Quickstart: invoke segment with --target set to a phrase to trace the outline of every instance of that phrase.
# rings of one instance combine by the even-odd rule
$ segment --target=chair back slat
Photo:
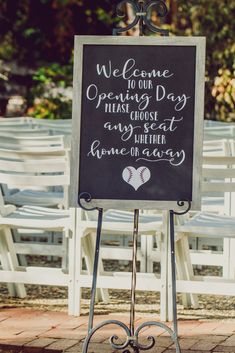
[[[235,137],[235,126],[233,125],[225,125],[227,126],[204,127],[204,140],[212,140],[219,139],[217,140],[224,139],[230,139]]]
[[[21,186],[30,189],[30,187],[51,186],[65,186],[69,185],[70,172],[69,161],[69,149],[58,148],[51,148],[35,151],[26,151],[22,150],[18,151],[14,150],[8,150],[0,149],[0,183],[5,184],[8,186]]]
[[[235,182],[224,183],[222,182],[203,182],[202,185],[202,191],[205,192],[210,192],[210,193],[214,192],[216,196],[219,192],[223,193],[230,192],[235,192]],[[213,195],[209,195],[212,197],[213,197]]]
[[[1,160],[0,165],[0,171],[4,173],[11,173],[15,172],[22,173],[35,173],[63,173],[65,172],[67,168],[67,164],[68,164],[65,158],[57,159],[57,158],[52,160],[48,159],[44,160],[35,160],[17,161]]]
[[[59,156],[64,156],[68,154],[70,150],[66,148],[56,147],[49,147],[41,148],[34,147],[36,148],[28,150],[24,149],[20,150],[0,149],[0,158],[11,159],[13,158],[18,159],[34,158],[37,159],[52,159]]]
[[[50,135],[50,131],[49,130],[45,128],[46,129],[20,129],[16,128],[14,129],[10,129],[12,130],[7,129],[3,130],[0,130],[1,135],[4,136],[14,137],[15,136],[19,136],[23,137],[28,136],[37,136],[41,135],[45,136],[46,135]]]
[[[225,169],[213,168],[209,168],[203,167],[203,177],[207,178],[220,179],[227,179],[235,178],[235,169],[232,169],[225,166]]]
[[[217,139],[219,140],[204,141],[203,159],[202,176],[203,174],[202,185],[202,209],[205,211],[219,212],[224,214],[231,215],[232,211],[231,202],[234,197],[235,187],[234,189],[235,175],[235,157],[231,150],[232,139]],[[215,129],[219,134],[219,128]]]
[[[29,190],[31,187],[50,186],[58,186],[69,185],[70,181],[69,175],[39,175],[12,174],[8,173],[10,174],[0,172],[0,183],[5,184],[9,186],[14,185],[14,186],[27,187]]]
[[[34,137],[28,136],[20,137],[7,136],[1,135],[1,131],[0,134],[0,148],[4,148],[9,149],[14,148],[14,149],[22,147],[45,147],[56,146],[60,146],[64,147],[65,141],[64,142],[64,137],[63,135],[43,136],[32,136]]]

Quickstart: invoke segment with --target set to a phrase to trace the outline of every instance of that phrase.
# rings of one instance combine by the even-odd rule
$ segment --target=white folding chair
[[[235,137],[235,126],[230,124],[224,124],[221,126],[213,126],[205,127],[204,130],[204,139],[205,141],[219,139],[230,139]]]
[[[19,117],[10,117],[8,118],[4,117],[0,117],[0,124],[3,125],[3,124],[14,125],[16,123],[21,123],[19,124],[24,123],[22,124],[26,123],[30,123],[31,118],[26,116],[23,116]]]
[[[63,181],[62,177],[65,172],[69,176],[69,148],[53,145],[48,147],[46,146],[22,145],[14,147],[14,149],[9,149],[1,148],[2,146],[0,142],[0,158],[2,158],[2,166],[6,165],[7,169],[7,160],[13,160],[20,163],[15,165],[17,166],[24,162],[23,167],[21,167],[21,172],[31,176],[35,176],[44,170],[44,173],[50,174],[50,178],[56,173],[57,175],[61,174],[61,181]],[[10,183],[11,178],[8,178],[8,183],[1,183],[3,190],[5,202],[17,205],[34,205],[50,207],[68,207],[68,184],[61,184],[56,188],[56,184],[46,185],[46,178],[38,178],[37,183],[31,184],[29,179],[28,187],[25,183],[20,189],[16,189],[16,185],[14,183]]]
[[[69,295],[70,307],[69,311],[72,312],[70,299],[73,295],[73,291],[70,285],[73,271],[72,257],[69,265],[68,254],[68,247],[72,252],[74,247],[69,245],[75,240],[70,234],[74,234],[74,227],[69,210],[61,210],[35,206],[26,205],[18,208],[14,207],[9,210],[9,206],[3,204],[3,198],[1,198],[1,214],[0,218],[1,238],[1,259],[3,270],[1,273],[1,281],[12,283],[34,283],[58,285],[64,285],[69,286]],[[19,159],[19,151],[5,151],[0,152],[0,183],[17,186],[18,188],[43,186],[69,185],[69,179],[68,158],[61,153],[60,159],[57,155],[50,155],[51,159],[40,159],[44,157],[39,154],[39,159],[35,158],[35,154],[31,154],[32,159],[27,158],[31,153],[22,152]],[[48,250],[44,249],[46,245],[31,244],[31,246],[19,247],[13,242],[11,229],[39,229],[45,231],[49,231],[64,232],[63,242],[58,252],[58,244],[50,244]],[[44,270],[40,269],[27,267],[26,269],[18,268],[17,256],[23,249],[23,254],[31,252],[34,246],[34,253],[46,250],[47,254],[63,257],[61,269],[56,269],[48,268]]]
[[[68,299],[69,313],[74,314],[73,304],[74,306],[74,264],[73,262],[75,254],[73,253],[74,245],[74,226],[73,217],[70,210],[57,210],[32,206],[24,206],[0,216],[0,228],[1,232],[0,241],[0,251],[2,268],[0,272],[1,282],[20,284],[34,284],[64,286],[68,286]],[[17,250],[12,238],[11,230],[15,228],[28,229],[38,229],[46,231],[59,231],[64,232],[69,243],[69,252],[67,257],[67,267],[64,261],[62,268],[57,268],[29,266],[25,267],[19,266],[17,258],[17,252],[20,252],[20,249]],[[57,245],[49,245],[48,247],[44,244],[44,254],[47,249],[47,254],[66,257],[62,246],[60,252]],[[24,253],[31,253],[33,246],[23,248]],[[17,291],[17,295],[23,296],[21,287],[20,286],[21,292]],[[38,254],[43,249],[36,249]],[[16,293],[10,292],[13,296]]]
[[[223,253],[218,253],[208,252],[205,254],[200,253],[194,254],[194,263],[212,265],[220,265],[223,269],[223,276],[218,278],[213,277],[207,278],[199,278],[195,277],[194,280],[186,282],[180,282],[177,287],[179,291],[190,293],[196,293],[230,295],[235,295],[234,277],[234,273],[230,273],[229,268],[231,268],[231,252],[226,251],[227,248],[225,243]],[[183,239],[186,244],[189,237],[203,237],[217,239],[235,239],[235,217],[211,212],[199,212],[189,218],[181,217],[181,223],[175,227],[180,239]],[[234,196],[235,188],[235,184],[234,180],[235,176],[235,156],[208,156],[204,158],[203,174],[204,178],[202,186],[204,191],[214,193],[217,197],[218,192],[224,193],[229,193]]]
[[[59,285],[64,285],[69,287],[69,313],[76,314],[77,299],[79,299],[75,294],[75,273],[76,269],[75,236],[74,230],[75,218],[71,213],[75,214],[76,210],[62,210],[32,205],[25,205],[18,208],[11,208],[9,213],[7,212],[2,213],[0,219],[0,226],[2,230],[1,243],[4,247],[1,254],[3,271],[1,271],[1,279],[3,282],[18,283],[27,283]],[[68,186],[70,181],[69,172],[69,158],[63,149],[41,152],[37,151],[18,151],[0,150],[0,182],[9,186],[13,185],[20,189],[26,187],[28,188],[42,186],[42,187],[62,185]],[[13,242],[11,230],[15,229],[35,230],[41,230],[49,232],[61,232],[64,234],[62,244],[41,244],[30,242],[23,246],[22,243]],[[27,267],[19,266],[17,259],[18,254],[46,255],[62,257],[62,265],[61,269],[49,268],[41,269],[41,268],[26,266]],[[10,263],[14,263],[14,266],[10,266],[5,260],[10,256]],[[90,274],[89,264],[92,260],[86,261],[88,270],[88,274]],[[2,203],[2,210],[10,209]],[[101,291],[102,299],[105,299],[105,291]]]
[[[48,131],[49,129],[51,135],[63,134],[64,135],[71,135],[72,129],[72,119],[58,119],[54,120],[40,119],[32,119],[32,122],[33,126],[41,128],[48,128]]]

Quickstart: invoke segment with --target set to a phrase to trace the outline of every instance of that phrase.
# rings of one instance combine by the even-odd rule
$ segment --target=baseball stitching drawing
[[[150,179],[151,175],[150,171],[147,167],[143,166],[142,166],[137,169],[135,167],[131,166],[126,166],[128,167],[125,167],[122,173],[122,176],[123,180],[133,187],[135,190],[136,191],[144,184]]]

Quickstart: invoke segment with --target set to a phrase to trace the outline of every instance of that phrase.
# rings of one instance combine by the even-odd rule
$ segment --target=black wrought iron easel
[[[88,327],[88,334],[84,342],[82,352],[87,353],[90,342],[93,336],[97,331],[105,326],[113,324],[123,329],[127,336],[125,342],[117,343],[119,338],[114,333],[109,340],[112,349],[123,350],[123,353],[131,353],[129,347],[136,353],[149,350],[155,346],[157,340],[152,336],[148,336],[147,339],[149,343],[144,345],[139,342],[139,335],[143,328],[152,326],[159,327],[168,332],[172,340],[175,344],[176,349],[176,353],[181,353],[178,337],[177,316],[176,291],[175,245],[174,244],[174,215],[186,214],[191,209],[191,202],[187,200],[181,200],[177,202],[177,206],[182,208],[182,212],[169,211],[170,217],[170,235],[171,257],[172,294],[173,326],[173,330],[161,322],[153,321],[147,321],[135,328],[135,298],[136,288],[137,256],[137,241],[138,235],[139,213],[138,209],[134,209],[133,249],[132,250],[132,270],[130,320],[129,326],[118,320],[105,320],[93,328],[94,310],[96,291],[100,245],[103,215],[103,209],[95,207],[89,208],[89,204],[92,200],[92,196],[89,193],[85,192],[79,195],[78,199],[78,203],[81,208],[87,211],[98,210],[98,220],[96,238],[95,255],[93,269],[93,276],[91,293],[90,309]],[[117,13],[119,17],[124,17],[122,6],[126,4],[131,4],[135,15],[134,20],[130,24],[123,28],[117,28],[113,29],[113,35],[117,35],[122,32],[125,32],[139,25],[139,30],[140,36],[143,36],[144,28],[145,27],[154,32],[164,36],[168,36],[170,31],[158,28],[151,21],[151,13],[153,9],[157,10],[158,17],[165,17],[168,11],[166,4],[163,0],[122,0],[117,6]]]

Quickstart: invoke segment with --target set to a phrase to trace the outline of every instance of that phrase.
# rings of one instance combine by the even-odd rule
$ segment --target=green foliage
[[[15,61],[19,66],[23,65],[36,70],[33,80],[35,85],[30,91],[29,112],[38,117],[56,118],[60,117],[70,117],[71,107],[71,99],[66,96],[72,81],[72,68],[71,57],[73,46],[73,38],[75,34],[98,35],[107,35],[112,33],[112,28],[117,20],[113,15],[115,11],[114,5],[121,1],[98,0],[0,0],[0,59],[5,63]],[[205,118],[224,120],[235,120],[233,113],[235,105],[234,59],[235,55],[235,46],[234,42],[235,24],[234,18],[235,10],[235,0],[215,0],[211,1],[205,0],[165,0],[170,10],[164,26],[171,29],[174,34],[179,35],[205,36],[207,40],[205,112]],[[0,79],[1,91],[6,81]]]
[[[229,69],[219,69],[218,74],[215,78],[211,93],[213,98],[214,97],[216,101],[215,108],[215,112],[220,118],[220,120],[231,121],[235,120],[234,112],[235,104],[235,75],[234,77],[235,69],[232,73]]]
[[[33,101],[31,105],[27,112],[29,116],[33,116],[37,118],[58,119],[67,119],[71,118],[72,112],[72,65],[66,65],[62,66],[57,63],[52,63],[51,65],[39,68],[34,74],[33,79],[36,83],[31,92],[33,97]]]
[[[70,59],[73,46],[73,38],[75,34],[111,34],[112,17],[113,7],[109,0],[10,0],[0,0],[0,59],[9,60],[16,60],[21,63],[36,67],[42,63],[55,62],[62,64],[66,64]]]
[[[44,85],[53,84],[58,87],[62,87],[64,88],[68,86],[71,86],[72,82],[72,64],[68,65],[63,65],[63,66],[57,63],[53,63],[48,66],[42,67],[41,67],[36,71],[33,77],[33,80],[37,81],[39,84],[37,88],[42,90],[42,92],[46,90],[45,89]]]
[[[71,119],[72,115],[72,101],[63,101],[59,95],[58,97],[54,98],[45,98],[35,99],[34,105],[28,109],[27,113],[29,116],[41,119]]]
[[[206,95],[205,116],[206,118],[230,121],[235,119],[234,115],[235,101],[235,83],[234,79],[235,67],[234,63],[235,51],[235,44],[234,40],[235,26],[234,16],[235,12],[235,0],[228,1],[228,0],[223,1],[217,0],[210,1],[202,0],[189,0],[186,2],[183,0],[178,0],[178,11],[175,22],[173,27],[176,34],[184,35],[205,36],[207,41],[206,72]]]
[[[77,34],[101,34],[99,35],[111,34],[113,6],[109,0],[0,0],[0,58],[5,62],[16,62],[18,66],[23,66],[31,69],[36,70],[33,80],[34,85],[29,87],[28,81],[32,81],[30,77],[26,77],[25,81],[29,88],[28,105],[28,113],[39,118],[47,118],[51,119],[62,118],[71,118],[71,97],[72,75],[72,64],[71,60],[73,47],[74,35]],[[5,83],[0,78],[0,85],[3,91],[8,91],[4,87]]]

